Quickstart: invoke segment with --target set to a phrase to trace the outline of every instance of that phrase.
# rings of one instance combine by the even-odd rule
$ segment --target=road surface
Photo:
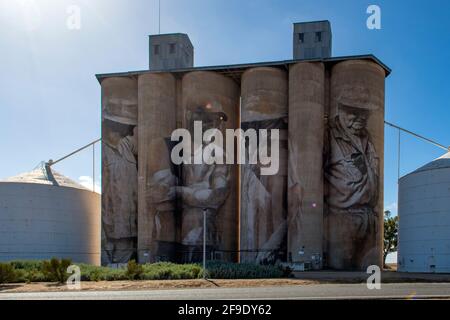
[[[450,283],[401,283],[397,284],[381,284],[381,290],[369,290],[365,284],[327,284],[292,286],[260,287],[244,288],[215,288],[193,289],[150,290],[136,291],[88,291],[66,292],[10,293],[0,293],[0,300],[15,300],[20,299],[31,300],[193,300],[216,299],[236,300],[243,299],[269,300],[282,299],[369,299],[382,298],[393,299],[450,298]]]

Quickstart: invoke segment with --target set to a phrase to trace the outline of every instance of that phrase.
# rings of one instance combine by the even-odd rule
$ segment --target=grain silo
[[[86,263],[100,265],[100,195],[89,190],[51,169],[50,165],[42,164],[34,170],[0,182],[0,261],[23,260],[36,260],[49,259],[53,257],[62,258],[70,258],[74,262]]]
[[[399,235],[398,270],[405,272],[429,272],[446,273],[450,272],[450,152],[401,178],[399,182]]]

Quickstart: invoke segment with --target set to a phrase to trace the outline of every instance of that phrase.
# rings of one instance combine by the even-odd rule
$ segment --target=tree
[[[383,261],[384,267],[386,264],[386,259],[388,254],[397,250],[398,240],[398,216],[392,217],[390,211],[384,211],[384,242],[383,257]]]

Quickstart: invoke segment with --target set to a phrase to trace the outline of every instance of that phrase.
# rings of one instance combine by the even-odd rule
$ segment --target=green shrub
[[[249,279],[272,278],[281,278],[285,276],[285,272],[280,268],[276,266],[270,265],[262,265],[250,263],[235,263],[221,262],[216,261],[212,262],[208,262],[206,266],[207,276],[208,278],[219,279]]]
[[[103,275],[100,269],[94,269],[90,272],[89,277],[89,281],[93,281],[97,282],[103,280]]]
[[[81,271],[81,281],[110,281],[127,280],[128,278],[126,274],[126,269],[116,269],[105,267],[100,267],[91,265],[83,264],[79,264]]]
[[[128,262],[127,267],[126,274],[129,280],[138,280],[142,278],[142,274],[144,273],[144,270],[142,266],[143,265],[137,264],[135,260],[132,260]]]
[[[15,268],[16,272],[16,280],[18,283],[27,282],[27,283],[34,282],[46,282],[51,281],[42,271],[43,261],[13,261],[9,263]]]
[[[17,273],[13,266],[9,263],[0,263],[0,284],[7,283],[16,282]]]
[[[56,258],[53,258],[49,261],[43,261],[42,266],[42,271],[45,277],[51,281],[61,283],[65,283],[70,275],[67,273],[67,269],[72,263],[70,259],[62,259],[60,260]]]
[[[188,279],[196,279],[202,276],[202,268],[197,264],[178,264],[166,262],[158,262],[160,263],[147,264],[143,265],[144,272],[141,279],[150,280]]]
[[[103,276],[103,280],[108,281],[121,281],[129,279],[126,273],[126,270],[120,269],[109,269]]]
[[[15,269],[18,269],[26,271],[35,271],[42,270],[43,261],[35,260],[25,260],[21,261],[12,261],[10,262],[12,266],[14,266]]]
[[[200,264],[178,264],[167,262],[139,265],[134,261],[130,261],[126,267],[117,269],[113,268],[96,266],[85,264],[77,264],[81,270],[81,281],[108,281],[131,280],[164,280],[187,279],[197,279],[203,277],[203,269]],[[57,282],[64,283],[70,275],[66,271],[71,262],[70,260],[64,260],[52,259],[49,261],[14,261],[8,264],[1,265],[0,270],[0,282]],[[242,279],[275,278],[288,277],[292,271],[288,268],[282,268],[275,266],[246,263],[241,264],[215,261],[211,261],[207,263],[207,277],[215,279]]]

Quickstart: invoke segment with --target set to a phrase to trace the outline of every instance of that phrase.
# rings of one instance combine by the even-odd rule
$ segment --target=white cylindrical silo
[[[31,172],[0,182],[0,261],[25,260],[41,260],[55,258],[69,258],[75,263],[86,263],[100,266],[100,209],[101,205],[100,195],[89,190],[54,171],[47,169],[43,166]]]
[[[427,272],[450,273],[450,152],[431,162],[400,179],[399,186],[399,234],[398,257],[398,270],[404,272]]]

